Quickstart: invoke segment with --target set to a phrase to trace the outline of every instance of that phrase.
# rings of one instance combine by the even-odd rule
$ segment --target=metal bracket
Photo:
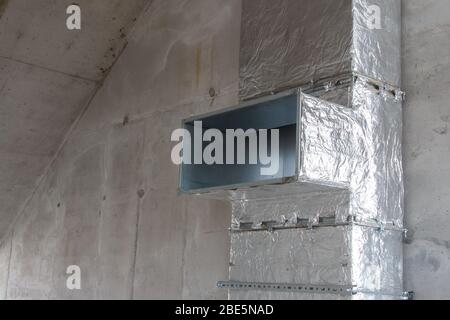
[[[253,222],[240,222],[239,225],[239,230],[245,231],[243,230],[250,231],[253,229]]]
[[[353,286],[325,285],[297,284],[266,283],[250,282],[226,281],[221,281],[216,284],[218,288],[233,290],[263,291],[293,292],[321,294],[334,294],[346,296],[350,296],[354,294],[353,290]]]
[[[354,77],[353,81],[354,83],[359,79],[365,82],[366,85],[369,85],[374,87],[378,92],[382,93],[398,102],[402,102],[406,100],[406,93],[403,91],[398,87],[389,84],[379,80],[375,79],[356,73],[354,73],[353,77]]]
[[[403,297],[407,300],[414,300],[415,296],[415,292],[413,291],[408,291],[410,292],[405,292],[403,293]]]
[[[326,92],[337,89],[347,87],[351,85],[353,80],[353,72],[347,72],[342,74],[330,77],[323,78],[319,79],[311,79],[311,81],[302,84],[298,84],[293,86],[286,86],[278,88],[275,90],[268,93],[258,94],[250,97],[246,97],[242,100],[247,101],[253,100],[264,97],[270,95],[275,95],[281,93],[279,92],[288,91],[294,89],[298,89],[307,94],[315,94],[321,92]]]
[[[306,218],[297,218],[297,223],[292,223],[272,221],[264,221],[258,224],[253,222],[240,222],[238,226],[230,228],[230,232],[234,233],[253,232],[271,232],[296,229],[307,229],[311,230],[319,228],[341,227],[350,226],[356,226],[376,229],[382,232],[386,230],[405,233],[407,229],[395,225],[395,224],[387,222],[382,222],[358,219],[357,217],[351,216],[347,217],[347,221],[343,222],[336,222],[336,216],[328,216],[326,217],[319,217],[318,221],[315,223]]]
[[[237,290],[258,291],[290,292],[299,293],[322,294],[332,294],[344,296],[352,296],[361,293],[397,297],[406,300],[414,300],[414,292],[404,292],[397,295],[395,294],[389,294],[378,292],[367,291],[356,289],[356,285],[322,285],[300,284],[276,283],[249,282],[229,281],[219,281],[216,286],[221,289]]]
[[[250,223],[240,224],[238,228],[233,227],[229,229],[231,233],[236,233],[259,232],[271,232],[287,230],[299,229],[303,229],[312,230],[320,228],[325,228],[340,227],[351,226],[351,223],[345,222],[341,223],[327,223],[311,224],[305,225],[304,223],[298,224],[265,224],[261,223],[260,226],[254,225],[255,224],[250,225]]]
[[[261,223],[261,227],[265,229],[270,232],[273,232],[275,227],[279,224],[278,223],[277,221],[265,221]]]
[[[406,295],[407,300],[414,300],[415,296],[415,292],[413,291],[408,291],[410,292],[405,292],[405,297]]]
[[[378,296],[383,296],[392,297],[393,299],[402,300],[413,300],[414,298],[414,292],[412,291],[406,292],[392,293],[378,292],[370,291],[359,289],[355,289],[354,292],[355,294],[359,293],[364,294],[368,294]]]

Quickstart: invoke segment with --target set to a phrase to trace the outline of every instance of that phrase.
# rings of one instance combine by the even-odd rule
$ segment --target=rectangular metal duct
[[[265,177],[259,174],[259,166],[243,165],[182,165],[180,185],[182,191],[206,196],[218,199],[227,199],[235,201],[277,197],[310,192],[334,192],[351,190],[354,205],[352,214],[361,218],[392,223],[400,228],[403,223],[401,178],[402,174],[401,157],[401,149],[402,115],[401,102],[391,90],[385,91],[378,86],[361,77],[353,77],[344,90],[350,95],[351,107],[344,106],[321,99],[334,89],[315,90],[313,95],[304,93],[300,90],[293,90],[273,96],[252,101],[240,106],[223,111],[187,119],[184,123],[187,128],[192,127],[193,121],[202,120],[205,128],[284,128],[280,136],[280,156],[286,165],[281,166],[277,175]],[[345,221],[348,216],[339,216],[339,221]]]
[[[203,119],[211,127],[243,126],[269,128],[296,127],[280,136],[285,146],[281,153],[287,160],[289,170],[283,170],[270,179],[262,179],[249,168],[197,167],[183,165],[180,184],[182,190],[208,197],[231,200],[233,207],[231,234],[230,281],[218,283],[220,287],[229,289],[229,299],[385,299],[408,298],[403,291],[402,239],[405,231],[403,224],[402,115],[403,94],[400,88],[400,50],[401,0],[243,0],[240,95],[242,100],[265,96],[228,110],[187,120],[187,127],[196,119]],[[379,27],[372,24],[379,12]]]
[[[298,102],[299,96],[298,91],[296,90],[271,97],[250,102],[237,107],[214,113],[191,118],[184,121],[183,127],[188,130],[194,137],[194,121],[202,121],[203,130],[212,129],[217,129],[224,133],[226,129],[257,129],[279,129],[281,142],[279,147],[280,159],[280,169],[275,175],[265,176],[260,175],[261,165],[252,164],[242,165],[230,165],[182,164],[181,169],[181,182],[180,187],[184,192],[199,193],[204,193],[216,190],[240,188],[282,182],[296,175],[298,139],[297,131],[299,106]],[[228,157],[224,147],[224,158]],[[247,144],[246,155],[250,152]]]

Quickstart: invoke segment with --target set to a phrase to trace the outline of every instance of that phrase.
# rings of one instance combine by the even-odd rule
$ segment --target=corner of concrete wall
[[[171,1],[155,0],[139,19],[127,47],[110,72],[80,121],[67,140],[47,174],[14,225],[12,237],[6,237],[0,249],[0,298],[15,299],[181,299],[226,298],[226,292],[216,289],[216,282],[228,277],[229,228],[231,211],[228,205],[220,202],[192,199],[177,193],[178,168],[170,162],[171,132],[180,126],[181,120],[190,115],[237,104],[241,0],[219,0]],[[66,287],[67,269],[71,264],[81,267],[81,290],[70,290]]]

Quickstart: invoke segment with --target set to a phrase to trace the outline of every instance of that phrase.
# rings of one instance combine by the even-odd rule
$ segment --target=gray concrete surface
[[[404,0],[403,47],[403,86],[407,93],[407,100],[404,110],[404,151],[406,196],[405,209],[406,223],[410,231],[410,241],[405,247],[405,286],[410,290],[415,290],[417,299],[450,299],[450,125],[450,2],[446,0]]]
[[[216,289],[215,283],[228,277],[229,230],[231,211],[228,205],[220,202],[196,200],[177,194],[178,168],[170,162],[171,131],[180,126],[181,119],[193,114],[231,105],[237,103],[240,12],[240,1],[206,0],[156,0],[140,18],[128,45],[91,103],[89,108],[70,136],[47,174],[0,247],[0,295],[8,299],[149,298],[226,298],[226,292]],[[82,272],[82,291],[69,291],[66,287],[66,268],[70,265],[80,265]],[[216,95],[209,96],[212,87]]]
[[[226,298],[226,293],[214,288],[215,282],[228,277],[229,246],[228,229],[231,210],[227,204],[181,196],[176,192],[177,170],[170,162],[170,133],[186,116],[231,105],[237,103],[240,9],[240,0],[155,0],[141,16],[125,50],[112,69],[81,120],[63,147],[14,225],[6,234],[0,245],[0,298],[14,299],[113,298]],[[408,94],[405,110],[405,140],[406,208],[407,224],[411,231],[405,254],[405,287],[416,292],[418,298],[450,298],[449,274],[450,268],[450,161],[450,109],[448,101],[450,78],[450,5],[447,0],[404,0],[403,85]],[[82,272],[82,291],[69,291],[66,287],[66,267],[73,264],[80,265]],[[9,175],[15,179],[25,179],[31,162],[21,166],[13,153],[9,161],[23,171],[23,178],[2,168],[0,175]],[[70,106],[68,99],[77,99],[75,93],[69,97],[59,97],[58,101]],[[7,75],[12,72],[0,72],[0,81]],[[87,74],[96,68],[86,66]],[[0,192],[0,196],[8,198],[8,193]],[[217,94],[210,98],[210,88]],[[11,190],[9,197],[19,192]]]
[[[82,7],[82,30],[68,31],[66,27],[66,7],[73,2],[69,0],[0,0],[0,204],[0,235],[4,235],[6,230],[35,188],[72,125],[86,107],[101,81],[121,52],[127,41],[126,36],[132,28],[138,15],[149,0],[99,0],[93,1],[87,0],[77,1]]]

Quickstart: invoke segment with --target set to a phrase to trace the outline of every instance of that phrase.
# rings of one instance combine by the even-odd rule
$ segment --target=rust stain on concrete
[[[199,86],[200,81],[201,65],[201,47],[197,47],[196,50],[195,56],[196,64],[196,80],[195,78],[196,88],[200,87]]]
[[[3,15],[6,10],[9,0],[0,0],[0,19],[1,19]]]

